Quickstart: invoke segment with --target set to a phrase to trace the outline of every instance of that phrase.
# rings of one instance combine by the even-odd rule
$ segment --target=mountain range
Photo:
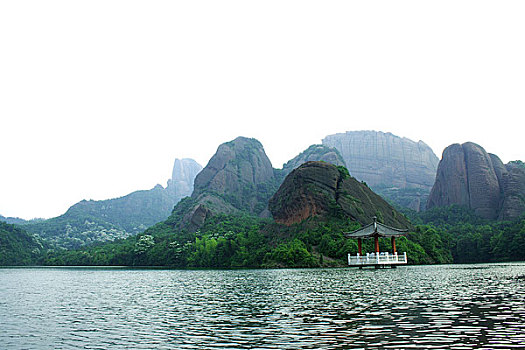
[[[195,178],[195,188],[191,197],[185,199],[175,206],[172,214],[165,223],[174,231],[184,229],[192,231],[198,230],[213,217],[221,214],[250,215],[261,217],[271,217],[278,223],[290,225],[315,216],[339,217],[364,224],[372,221],[373,216],[379,216],[383,222],[404,227],[410,225],[407,219],[367,186],[350,175],[344,166],[331,164],[327,160],[340,164],[345,164],[336,149],[321,145],[312,146],[287,163],[282,170],[273,168],[260,142],[254,139],[239,137],[220,146],[208,164]]]
[[[73,205],[61,216],[42,221],[24,223],[24,228],[28,231],[48,240],[58,246],[69,248],[74,248],[87,244],[125,238],[143,231],[148,227],[167,218],[176,204],[184,197],[191,195],[193,188],[193,180],[202,168],[198,163],[191,159],[176,159],[173,167],[172,176],[166,188],[158,185],[151,189],[136,191],[122,197],[105,200],[83,200]]]
[[[175,227],[197,230],[211,217],[218,214],[246,214],[268,218],[273,216],[268,204],[287,176],[306,163],[314,161],[347,168],[352,180],[363,185],[396,206],[419,210],[457,204],[473,210],[481,217],[504,220],[517,218],[524,213],[524,198],[525,177],[522,162],[512,162],[504,166],[497,156],[488,154],[479,146],[471,143],[450,146],[445,150],[441,162],[423,141],[417,142],[388,133],[372,131],[353,131],[327,136],[322,140],[323,144],[311,146],[283,165],[283,169],[274,169],[261,143],[254,139],[240,137],[220,145],[204,169],[192,159],[176,159],[166,188],[159,185],[150,190],[137,191],[119,198],[98,201],[84,200],[74,205],[63,215],[52,219],[25,222],[21,219],[0,217],[1,220],[24,225],[25,229],[61,247],[73,248],[99,241],[109,241],[134,235],[163,220]],[[357,195],[360,205],[353,209],[341,209],[356,220],[357,207],[370,206]],[[337,191],[328,191],[338,205],[345,202]],[[373,206],[384,206],[375,201]],[[314,198],[309,193],[305,198]]]
[[[80,201],[59,217],[15,225],[3,223],[0,229],[0,252],[5,258],[0,264],[101,265],[204,267],[234,267],[341,266],[347,253],[356,253],[355,241],[345,239],[343,234],[371,222],[374,217],[388,225],[411,230],[409,236],[398,241],[414,263],[434,263],[511,260],[521,257],[525,241],[522,216],[525,211],[525,165],[519,161],[503,164],[497,156],[487,153],[481,146],[471,143],[447,147],[436,169],[437,175],[429,190],[433,157],[423,142],[415,142],[386,133],[365,131],[333,135],[334,145],[312,145],[278,169],[274,169],[260,142],[255,139],[240,137],[220,145],[204,169],[190,159],[176,160],[166,189],[159,185],[150,190],[133,192],[123,197],[101,201]],[[345,159],[346,152],[365,154],[352,167],[352,157]],[[426,196],[428,210],[418,213],[405,208],[416,203],[415,209],[423,207]],[[382,241],[382,249],[389,249]],[[398,161],[389,162],[391,156]],[[411,223],[404,214],[411,216]]]

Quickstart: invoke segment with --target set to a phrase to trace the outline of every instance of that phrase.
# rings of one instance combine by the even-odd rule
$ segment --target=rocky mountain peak
[[[407,219],[393,208],[383,199],[364,184],[349,175],[346,168],[323,162],[312,162],[305,163],[294,170],[287,176],[277,192],[270,200],[269,208],[275,221],[287,225],[295,224],[314,216],[347,218],[365,224],[371,223],[373,216],[378,216],[383,223],[398,227],[409,227],[410,225]]]
[[[487,153],[484,148],[477,144],[470,142],[460,144],[452,144],[443,151],[442,159],[439,164],[435,183],[428,199],[427,208],[457,204],[473,210],[478,215],[487,219],[509,219],[516,218],[524,213],[525,205],[524,199],[525,189],[525,170],[516,170],[510,165],[505,166],[496,155]]]
[[[168,182],[167,190],[170,194],[177,198],[177,200],[191,195],[193,191],[194,180],[198,173],[202,170],[202,166],[192,159],[186,158],[181,159],[175,159],[171,178]]]
[[[238,137],[235,140],[221,144],[218,148],[216,153],[210,160],[207,165],[198,175],[195,179],[195,191],[193,196],[197,196],[203,191],[211,191],[220,194],[225,194],[240,193],[245,186],[253,188],[259,184],[266,183],[274,178],[274,171],[271,163],[266,154],[262,145],[258,140],[244,137]]]
[[[234,214],[243,212],[263,216],[266,211],[268,200],[276,190],[279,184],[279,178],[275,176],[275,172],[270,161],[267,156],[261,143],[255,139],[243,137],[239,137],[234,140],[221,144],[206,166],[196,177],[194,183],[194,190],[190,198],[176,206],[169,221],[178,226],[196,229],[202,225],[206,219],[219,213]]]

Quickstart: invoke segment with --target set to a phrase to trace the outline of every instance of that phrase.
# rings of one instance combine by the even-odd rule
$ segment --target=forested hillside
[[[10,266],[31,265],[37,263],[41,258],[44,248],[43,244],[30,234],[26,232],[22,229],[11,224],[0,221],[0,266]]]

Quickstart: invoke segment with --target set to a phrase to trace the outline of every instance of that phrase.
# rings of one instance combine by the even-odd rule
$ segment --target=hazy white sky
[[[8,0],[0,2],[0,213],[5,216],[50,217],[62,214],[69,206],[82,199],[106,199],[167,182],[175,156],[194,158],[204,166],[220,144],[241,135],[260,139],[275,168],[329,134],[351,130],[374,129],[426,142],[439,155],[450,143],[474,141],[506,161],[525,158],[524,142],[525,90],[525,1],[289,1],[283,0],[245,1],[140,1]]]

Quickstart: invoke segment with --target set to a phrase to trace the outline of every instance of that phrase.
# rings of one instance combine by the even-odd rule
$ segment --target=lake
[[[440,349],[525,348],[525,263],[424,266],[405,266],[395,269],[353,269],[211,270],[148,270],[117,268],[0,268],[0,349],[13,349],[270,349],[436,348]]]

